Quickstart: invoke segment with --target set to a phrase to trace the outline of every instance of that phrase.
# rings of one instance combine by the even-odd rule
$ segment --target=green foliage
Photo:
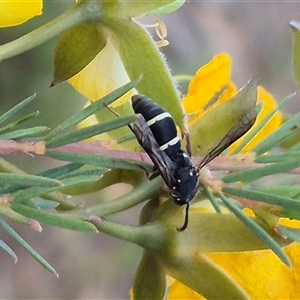
[[[172,114],[180,130],[184,131],[183,113],[177,89],[169,69],[156,44],[144,28],[137,22],[136,16],[169,13],[179,8],[185,1],[95,1],[81,0],[72,9],[42,27],[7,45],[0,46],[0,58],[4,59],[31,49],[48,38],[61,34],[55,51],[53,86],[74,76],[90,63],[103,49],[109,39],[118,53],[131,81],[92,103],[51,130],[44,125],[25,128],[19,128],[38,116],[38,112],[32,112],[19,119],[18,115],[35,97],[30,96],[0,116],[0,150],[2,154],[24,154],[37,155],[65,162],[62,166],[52,168],[35,175],[29,174],[3,158],[0,159],[0,214],[10,221],[14,221],[40,231],[43,224],[80,232],[103,233],[138,245],[145,249],[134,283],[134,299],[163,299],[166,288],[166,275],[170,275],[192,289],[208,298],[246,299],[247,295],[228,275],[205,257],[205,253],[244,251],[271,249],[284,264],[290,265],[289,257],[281,248],[295,241],[300,242],[299,230],[278,225],[278,219],[285,216],[300,221],[300,205],[298,187],[281,183],[278,175],[299,174],[300,160],[300,142],[295,142],[292,148],[275,154],[271,152],[299,135],[300,112],[288,119],[253,149],[256,159],[245,164],[232,161],[232,157],[222,156],[225,168],[220,165],[220,170],[227,172],[218,174],[222,187],[214,189],[210,175],[201,177],[203,193],[196,196],[191,208],[190,225],[184,233],[176,230],[184,217],[184,207],[176,206],[164,190],[164,184],[160,176],[149,181],[145,174],[153,172],[153,166],[145,154],[136,152],[137,144],[126,147],[128,141],[134,139],[133,134],[123,136],[123,130],[135,121],[129,102],[115,109],[114,114],[108,106],[133,89],[148,96]],[[262,105],[257,105],[257,82],[254,78],[232,98],[211,109],[190,127],[193,155],[207,155],[233,130],[238,130],[244,116],[249,114],[250,124],[262,109]],[[100,203],[79,206],[74,195],[83,195],[109,187],[121,183],[130,184],[132,189],[118,198]],[[147,200],[151,200],[142,209],[140,226],[124,225],[108,220],[111,215],[124,211]],[[45,268],[57,276],[56,270],[35,251],[4,219],[0,218],[1,227]],[[291,94],[264,117],[259,124],[233,152],[237,155],[249,141],[293,98]],[[300,44],[299,23],[291,22],[294,32],[294,64],[296,77],[299,86],[300,76],[299,50]],[[100,134],[110,137],[111,144],[85,143],[85,140]],[[91,116],[96,116],[98,123],[81,129],[76,127]],[[18,256],[1,238],[0,247],[16,261]],[[216,213],[202,212],[202,200],[209,200]],[[249,200],[255,217],[248,216],[243,210]],[[217,101],[223,89],[206,105],[206,109]],[[271,175],[275,178],[271,186],[262,186]],[[120,132],[120,136],[108,134],[112,131]],[[119,149],[111,150],[112,145]]]

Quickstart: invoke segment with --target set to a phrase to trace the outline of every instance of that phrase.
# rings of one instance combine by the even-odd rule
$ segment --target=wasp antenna
[[[187,228],[189,219],[189,208],[190,204],[188,203],[186,203],[185,217],[183,226],[180,228],[176,228],[177,230],[181,232],[185,230]]]

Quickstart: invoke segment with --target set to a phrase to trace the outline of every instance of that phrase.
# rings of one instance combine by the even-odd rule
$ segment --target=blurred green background
[[[233,61],[232,79],[240,88],[255,74],[261,84],[279,100],[296,90],[292,66],[292,31],[287,24],[291,20],[300,18],[300,3],[295,2],[233,1],[211,2],[191,1],[176,12],[161,18],[167,26],[170,45],[162,48],[173,74],[194,74],[198,68],[206,63],[215,55],[221,52],[229,53]],[[5,252],[0,251],[1,268],[0,277],[0,298],[4,299],[127,299],[141,252],[138,247],[101,234],[92,234],[80,233],[44,226],[42,233],[36,233],[32,229],[9,223],[47,260],[54,266],[60,275],[59,279],[45,270],[1,229],[1,238],[13,248],[19,257],[17,265]],[[35,92],[38,96],[23,114],[39,109],[40,115],[32,123],[52,127],[57,125],[82,107],[86,101],[66,83],[49,88],[52,78],[52,67],[56,38],[26,53],[0,63],[0,114]],[[44,14],[23,25],[0,30],[0,43],[4,44],[17,38],[59,15],[75,3],[71,1],[44,1]],[[49,159],[13,156],[6,158],[29,173],[34,174],[57,164]],[[136,224],[141,206],[114,217],[121,223]],[[94,194],[78,201],[98,201],[98,199],[111,199],[113,191],[108,191],[103,195]],[[287,109],[286,113],[298,111],[300,107],[298,96]],[[181,92],[186,94],[186,85],[181,85]],[[143,23],[149,23],[149,19],[143,19]]]

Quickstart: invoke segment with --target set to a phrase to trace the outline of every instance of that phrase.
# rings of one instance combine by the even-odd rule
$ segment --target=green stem
[[[56,36],[69,29],[78,25],[86,22],[90,22],[100,20],[102,16],[101,1],[83,0],[67,11],[58,17],[48,23],[33,31],[15,40],[4,45],[0,46],[0,61],[17,55],[27,51],[36,47]]]
[[[109,202],[103,203],[90,207],[73,211],[72,210],[72,214],[75,213],[77,215],[84,212],[84,214],[93,215],[97,216],[102,217],[117,213],[123,211],[136,205],[148,199],[152,199],[156,197],[160,193],[163,186],[163,183],[160,177],[159,177],[150,181],[147,179],[143,180],[139,185],[130,192],[114,200]]]
[[[165,245],[168,240],[167,236],[168,232],[167,232],[162,224],[158,222],[154,223],[150,223],[146,225],[142,226],[133,226],[121,224],[102,219],[94,216],[90,216],[89,221],[101,232],[120,239],[129,242],[133,243],[145,249],[153,251],[161,251]]]

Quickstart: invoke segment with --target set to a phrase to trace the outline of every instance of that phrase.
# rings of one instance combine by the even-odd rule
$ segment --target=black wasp
[[[181,143],[177,133],[176,125],[171,115],[147,97],[135,94],[132,98],[132,107],[137,116],[136,120],[131,128],[139,143],[149,156],[155,167],[155,171],[151,177],[153,178],[157,175],[161,175],[175,203],[179,205],[186,205],[186,211],[184,223],[182,227],[177,230],[182,231],[187,228],[188,222],[189,203],[195,196],[198,190],[198,184],[199,170],[248,131],[255,122],[256,115],[250,119],[247,114],[237,125],[229,131],[216,147],[206,156],[197,167],[193,166],[190,157],[190,151],[186,152],[181,149]]]

